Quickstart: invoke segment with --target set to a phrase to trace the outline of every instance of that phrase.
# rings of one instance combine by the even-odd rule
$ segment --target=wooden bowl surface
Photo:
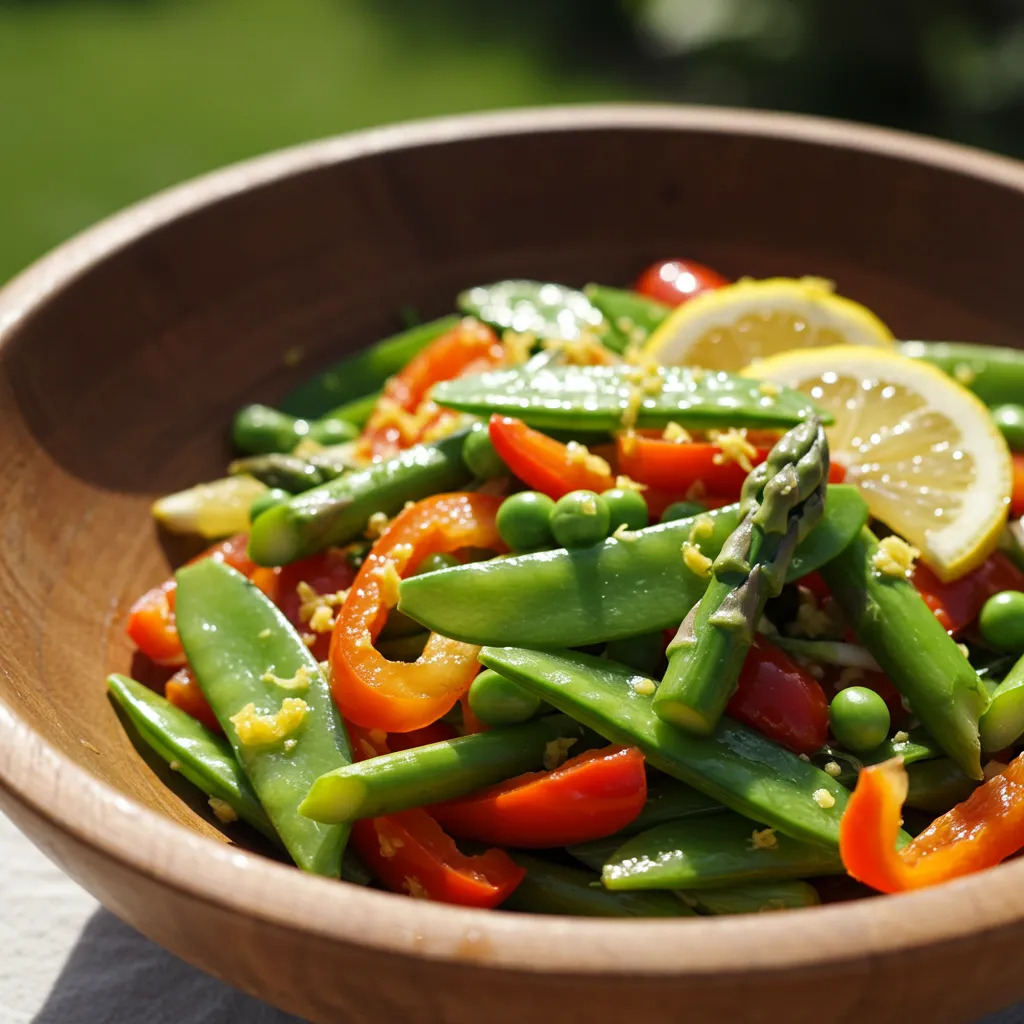
[[[1024,168],[1010,161],[907,135],[795,117],[668,107],[592,107],[462,117],[366,132],[282,152],[210,175],[140,204],[69,242],[0,292],[0,805],[51,858],[126,921],[188,961],[311,1021],[519,1022],[536,1013],[557,1021],[839,1020],[968,1019],[1024,996],[1024,978],[1007,953],[1024,939],[1024,862],[922,893],[764,916],[657,922],[539,918],[453,909],[316,879],[226,843],[198,802],[168,787],[168,773],[138,754],[104,695],[104,675],[131,667],[123,623],[130,600],[168,574],[168,559],[147,518],[153,496],[221,473],[228,417],[243,400],[274,400],[316,369],[397,327],[397,310],[412,304],[426,317],[448,310],[461,287],[506,276],[623,283],[656,257],[692,256],[730,275],[821,275],[876,310],[900,336],[1016,344],[1024,331],[1017,267],[1024,265]],[[281,354],[298,345],[307,355],[298,368],[285,367]]]

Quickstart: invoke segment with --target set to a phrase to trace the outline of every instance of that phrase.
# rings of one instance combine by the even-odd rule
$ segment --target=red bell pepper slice
[[[489,433],[494,448],[513,474],[533,489],[545,494],[555,500],[574,490],[583,489],[599,493],[614,487],[614,477],[608,464],[601,459],[588,457],[583,451],[577,454],[568,446],[529,427],[519,419],[494,415],[490,418]]]
[[[965,800],[941,816],[898,853],[896,849],[902,806],[907,794],[908,778],[900,757],[862,769],[857,784],[844,813],[840,829],[840,854],[850,876],[880,891],[890,893],[926,887],[996,865],[1024,847],[1024,755],[1018,756],[1002,773],[991,778]]]
[[[505,551],[494,522],[502,498],[479,494],[454,493],[432,496],[400,512],[374,546],[358,572],[335,624],[330,647],[333,694],[344,717],[360,726],[392,732],[406,732],[424,727],[444,715],[467,690],[480,667],[477,659],[479,648],[432,633],[420,657],[413,663],[388,661],[373,645],[397,599],[397,579],[415,568],[430,553],[450,553],[466,546]]]
[[[995,594],[1007,590],[1024,590],[1024,574],[1004,553],[996,551],[976,569],[951,582],[942,582],[929,567],[921,563],[916,564],[913,576],[914,585],[947,631],[957,634],[976,619],[986,601]]]
[[[310,648],[318,661],[327,660],[331,636],[331,628],[316,631],[310,620],[310,610],[300,593],[301,585],[305,584],[317,594],[334,598],[348,590],[354,579],[356,572],[342,549],[331,549],[280,568],[274,601],[300,634],[316,636]]]
[[[576,844],[611,835],[630,824],[641,811],[646,800],[647,786],[643,755],[637,748],[613,746],[583,753],[551,771],[527,773],[470,796],[431,806],[429,812],[450,834],[494,844],[523,848],[547,848]]]
[[[222,733],[222,728],[200,687],[190,667],[186,666],[178,670],[166,683],[164,695],[169,702],[190,715],[215,732]]]
[[[441,902],[486,909],[496,907],[511,894],[526,873],[503,850],[491,849],[478,856],[464,856],[436,821],[422,807],[388,816],[357,821],[352,828],[351,843],[370,870],[391,890]],[[388,745],[378,737],[349,726],[354,757],[358,760],[388,752]]]
[[[828,733],[828,701],[820,684],[807,672],[767,639],[759,636],[755,639],[742,668],[736,690],[729,702],[726,713],[796,753],[810,754],[825,744]]]
[[[1013,483],[1010,508],[1011,515],[1015,517],[1024,516],[1024,453],[1012,453],[1013,469]]]

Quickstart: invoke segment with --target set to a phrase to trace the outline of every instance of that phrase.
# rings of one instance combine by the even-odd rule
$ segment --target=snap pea
[[[907,768],[908,782],[908,793],[904,803],[908,807],[937,814],[944,813],[969,796],[978,785],[976,781],[969,779],[955,762],[946,757],[914,764]]]
[[[456,489],[469,481],[470,476],[460,456],[465,433],[459,433],[431,445],[417,445],[390,459],[348,473],[296,496],[264,513],[253,525],[249,546],[250,557],[258,564],[267,566],[287,564],[331,546],[341,545],[359,536],[364,530],[369,516],[378,510],[390,515],[399,512],[407,500],[417,500],[435,493]]]
[[[543,703],[531,692],[491,670],[484,670],[474,678],[467,695],[470,708],[480,721],[491,726],[504,726],[522,723],[534,718]]]
[[[669,505],[661,515],[660,522],[664,523],[684,519],[689,519],[706,511],[706,506],[698,502],[690,501],[678,501]]]
[[[583,289],[584,293],[601,313],[612,329],[605,335],[604,342],[606,346],[618,352],[623,352],[629,343],[642,344],[650,334],[672,312],[669,306],[635,292],[596,284],[589,284]]]
[[[583,735],[582,727],[564,715],[550,715],[532,722],[473,734],[375,757],[327,772],[316,779],[299,808],[300,813],[319,822],[336,823],[371,818],[462,796],[500,781],[543,767],[555,740],[573,740],[578,744]]]
[[[310,786],[321,774],[351,761],[349,745],[327,683],[314,658],[286,618],[263,593],[236,571],[212,559],[204,559],[177,571],[176,621],[181,641],[200,686],[223,729],[240,764],[281,839],[298,866],[310,872],[337,877],[348,831],[343,825],[324,826],[299,815],[298,806]]]
[[[337,473],[325,474],[323,470],[305,459],[285,454],[271,453],[272,454],[255,455],[235,460],[229,464],[228,471],[230,475],[248,474],[270,488],[286,491],[292,495],[309,490],[335,477]]]
[[[1011,450],[1019,452],[1024,451],[1024,406],[1017,404],[1003,404],[991,409],[992,419],[1000,430]]]
[[[991,406],[1019,402],[1024,390],[1024,353],[1015,349],[958,342],[941,342],[907,341],[900,346],[900,352],[904,355],[931,363],[975,393],[982,401]]]
[[[241,451],[252,455],[291,452],[300,441],[306,438],[322,445],[333,445],[353,440],[358,434],[357,428],[349,422],[333,416],[328,416],[314,420],[298,418],[262,404],[252,404],[242,408],[235,416],[232,428],[232,435],[235,446]]]
[[[696,789],[670,777],[663,776],[655,782],[650,782],[646,802],[640,813],[619,835],[635,834],[672,820],[697,818],[726,812],[724,805]]]
[[[859,755],[859,760],[865,764],[876,764],[896,756],[901,756],[906,766],[921,761],[943,757],[942,749],[927,734],[920,730],[916,730],[908,734],[902,733],[906,738],[896,738],[900,733],[889,738],[873,751]]]
[[[711,737],[696,737],[684,734],[655,716],[649,695],[656,683],[604,659],[567,651],[540,651],[486,647],[479,654],[480,662],[517,682],[610,741],[640,747],[651,766],[704,792],[733,810],[797,838],[833,850],[838,842],[838,825],[849,793],[828,775],[754,731],[724,717]]]
[[[194,718],[139,682],[120,674],[112,674],[107,678],[108,691],[149,746],[186,779],[210,797],[223,801],[242,819],[276,842],[277,835],[256,794],[240,768],[228,743]]]
[[[680,545],[689,539],[695,518],[654,525],[622,539],[610,538],[591,548],[540,552],[464,566],[402,581],[399,607],[405,613],[440,634],[478,645],[553,648],[609,641],[678,625],[704,592],[709,581],[684,566]],[[786,580],[796,580],[836,556],[856,535],[867,519],[867,505],[854,487],[839,485],[829,487],[824,518],[796,549]],[[706,514],[712,525],[712,533],[699,539],[699,549],[712,560],[738,522],[738,506],[732,505]]]
[[[696,429],[735,427],[789,428],[816,411],[827,424],[832,419],[801,394],[785,387],[769,396],[761,392],[759,382],[721,372],[707,372],[677,366],[661,367],[645,376],[633,366],[552,366],[532,373],[521,369],[497,370],[440,383],[433,388],[432,397],[439,404],[483,417],[496,413],[519,418],[536,428],[616,430],[625,425],[661,428],[671,421]],[[635,411],[635,423],[627,422]]]
[[[820,570],[831,592],[861,643],[868,649],[899,691],[906,697],[921,724],[949,756],[972,778],[982,779],[978,722],[989,702],[983,682],[908,579],[884,575],[873,568],[872,560],[878,549],[878,541],[868,528],[864,528],[856,540]]]
[[[282,488],[269,488],[257,497],[249,507],[249,519],[251,524],[263,512],[270,508],[287,501],[291,498],[292,494]]]
[[[607,859],[602,870],[602,880],[607,888],[614,890],[652,889],[673,889],[692,890],[789,878],[793,879],[844,873],[838,851],[799,841],[779,832],[762,829],[746,818],[729,814],[699,820],[670,822],[630,838]]]
[[[409,361],[432,341],[458,324],[460,317],[449,315],[389,337],[341,361],[291,392],[281,404],[282,410],[295,416],[313,418],[328,414],[360,425],[364,415],[368,416],[376,399],[368,393],[378,391],[387,378],[401,370]]]
[[[516,279],[501,281],[468,289],[459,295],[456,304],[464,313],[473,315],[493,327],[500,333],[505,330],[534,335],[539,339],[556,339],[573,340],[580,337],[584,331],[597,331],[603,324],[602,314],[581,291],[558,284]]]
[[[670,893],[650,892],[609,892],[601,885],[599,875],[517,852],[512,853],[513,859],[528,872],[511,895],[502,905],[502,909],[522,912],[590,917],[686,917],[695,915],[695,911]]]
[[[992,693],[990,705],[980,718],[980,731],[982,748],[988,752],[1001,750],[1017,742],[1024,733],[1024,656],[1014,664],[1007,675]]]

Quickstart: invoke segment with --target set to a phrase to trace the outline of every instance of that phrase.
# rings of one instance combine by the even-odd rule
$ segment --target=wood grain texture
[[[869,304],[901,335],[1016,344],[1024,332],[1017,268],[1024,263],[1024,168],[1010,161],[896,133],[792,117],[685,108],[599,107],[473,116],[361,133],[276,154],[192,182],[131,209],[68,243],[0,292],[0,804],[48,855],[126,920],[188,961],[315,1022],[519,1022],[539,1009],[558,1021],[669,1020],[774,1019],[855,1021],[904,1019],[908,1007],[929,1021],[968,1019],[1024,996],[1024,975],[1006,968],[1006,944],[1024,940],[1024,862],[924,893],[752,918],[643,923],[477,914],[314,879],[226,842],[202,807],[135,751],[104,694],[103,676],[131,665],[122,625],[129,601],[168,573],[167,556],[147,517],[154,496],[221,472],[228,417],[243,400],[273,400],[329,361],[397,327],[396,310],[414,304],[425,317],[446,311],[461,287],[504,276],[624,282],[655,257],[692,256],[731,275],[813,274],[836,278],[845,293]],[[281,354],[297,344],[308,354],[299,368],[285,368]]]

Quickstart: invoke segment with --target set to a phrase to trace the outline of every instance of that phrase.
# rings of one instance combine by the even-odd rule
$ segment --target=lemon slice
[[[760,280],[746,279],[714,291],[704,293],[678,307],[651,335],[642,355],[665,365],[694,365],[713,370],[736,371],[758,360],[789,350],[841,345],[888,347],[894,339],[886,325],[864,306],[835,294],[832,282],[823,279],[807,277],[799,279],[779,278]]]
[[[972,394],[934,367],[884,349],[841,346],[821,349],[788,352],[757,363],[744,371],[745,375],[798,389],[835,417],[827,431],[833,460],[846,468],[846,482],[856,484],[868,502],[872,515],[911,542],[943,580],[955,579],[980,564],[995,548],[1007,518],[1012,482],[1012,463],[1008,448],[985,406]]]

